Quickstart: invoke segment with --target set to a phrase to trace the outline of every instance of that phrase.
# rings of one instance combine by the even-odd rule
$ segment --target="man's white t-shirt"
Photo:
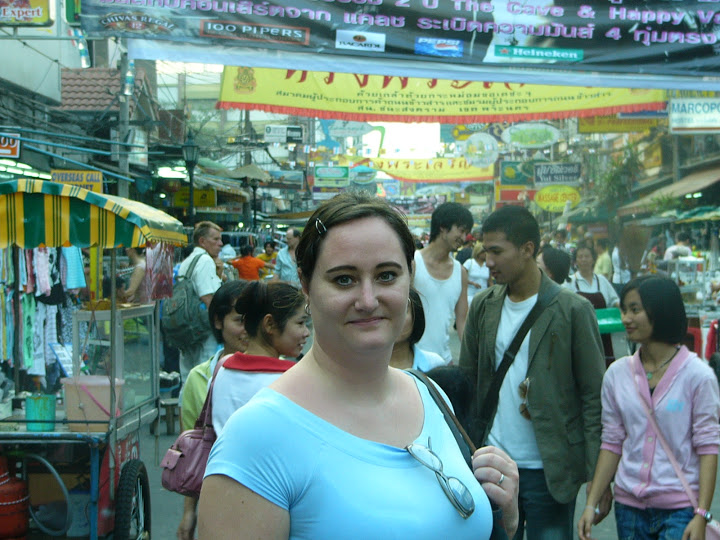
[[[519,468],[534,469],[542,469],[543,466],[532,423],[520,414],[520,406],[524,400],[520,397],[519,386],[527,378],[528,358],[531,330],[527,334],[520,347],[518,352],[503,381],[499,395],[498,409],[487,442],[504,450],[517,464]],[[495,346],[495,355],[496,369],[498,368],[506,351],[523,322],[537,301],[537,294],[520,302],[513,302],[506,296],[503,305]],[[531,380],[529,391],[533,392]]]

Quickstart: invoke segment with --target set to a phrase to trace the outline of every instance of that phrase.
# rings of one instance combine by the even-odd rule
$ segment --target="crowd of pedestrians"
[[[219,437],[209,458],[200,503],[188,497],[178,539],[192,540],[197,525],[200,538],[221,538],[242,531],[243,537],[314,538],[384,538],[388,537],[557,539],[590,538],[591,528],[614,508],[619,538],[703,539],[714,489],[720,438],[718,381],[706,362],[683,346],[688,321],[677,285],[657,272],[653,262],[669,255],[654,241],[641,258],[645,276],[633,279],[628,249],[578,229],[570,236],[565,228],[543,235],[536,219],[522,206],[504,206],[486,217],[477,229],[468,209],[457,203],[442,203],[432,214],[428,242],[419,249],[402,216],[384,200],[350,191],[322,204],[302,229],[287,229],[287,246],[276,253],[272,242],[243,266],[252,268],[251,280],[223,282],[213,263],[222,246],[219,227],[206,221],[195,227],[194,250],[180,267],[181,276],[196,256],[203,275],[191,279],[216,331],[209,342],[181,358],[183,430],[194,423],[214,374],[213,422]],[[453,429],[423,382],[403,372],[408,368],[429,372],[479,450],[466,462]],[[595,310],[618,307],[636,354],[617,360],[609,339],[599,331]],[[575,500],[584,485],[589,505],[574,524]],[[453,327],[461,341],[460,357],[453,357],[448,341]],[[692,491],[687,493],[670,463],[677,459]],[[687,252],[682,233],[669,257]],[[258,281],[262,272],[272,271],[272,281]]]

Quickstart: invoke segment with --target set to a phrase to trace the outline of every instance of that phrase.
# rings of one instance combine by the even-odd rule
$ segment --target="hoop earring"
[[[304,310],[307,316],[311,316],[310,308],[309,307],[309,303],[306,303],[304,307]]]

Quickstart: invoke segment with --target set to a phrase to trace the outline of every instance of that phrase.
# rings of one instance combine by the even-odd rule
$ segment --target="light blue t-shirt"
[[[489,500],[466,463],[448,426],[425,386],[417,381],[425,410],[422,432],[414,442],[427,446],[430,436],[433,451],[442,458],[445,475],[458,477],[471,491],[477,508],[467,521],[460,516],[445,495],[434,472],[420,464],[406,450],[356,437],[323,420],[272,389],[264,388],[247,404],[232,415],[212,449],[205,475],[223,474],[237,481],[290,513],[290,539],[429,539],[447,538],[480,540],[489,538],[493,526]]]

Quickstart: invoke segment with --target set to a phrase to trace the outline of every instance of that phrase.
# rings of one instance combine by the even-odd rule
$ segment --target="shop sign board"
[[[317,188],[334,188],[339,190],[348,187],[350,183],[349,172],[349,167],[345,166],[323,166],[319,167],[315,167],[315,177],[314,186]]]
[[[265,130],[264,141],[267,142],[292,143],[303,143],[303,131],[302,126],[280,125],[266,125]]]
[[[532,183],[533,177],[522,168],[523,162],[521,161],[500,161],[500,184],[504,186],[526,185],[530,186]]]
[[[720,132],[720,98],[682,98],[680,99],[671,99],[669,107],[669,120],[670,132],[674,134],[680,133],[689,134],[715,133]]]
[[[271,181],[263,183],[263,187],[283,189],[298,190],[303,188],[304,174],[303,170],[269,170],[268,173],[271,177]]]
[[[0,158],[13,159],[19,159],[21,146],[18,133],[7,133],[0,136]]]
[[[0,2],[0,26],[25,27],[23,26],[34,27],[51,26],[53,22],[54,3],[51,4],[50,0],[26,0],[18,2]]]
[[[213,207],[217,205],[216,189],[210,189],[212,188],[202,189],[195,188],[193,191],[194,207]],[[173,206],[180,208],[189,208],[189,186],[183,186],[173,194]]]
[[[557,142],[560,137],[560,131],[556,128],[547,124],[527,122],[513,125],[502,132],[501,138],[506,144],[514,146],[518,148],[545,148]]]
[[[370,124],[363,122],[336,120],[331,125],[329,129],[330,135],[335,138],[350,137],[360,137],[371,132],[374,128]]]
[[[620,133],[643,132],[658,126],[659,120],[656,118],[620,118],[617,115],[613,116],[597,116],[578,118],[578,133]]]
[[[580,202],[581,198],[580,192],[575,188],[571,186],[557,185],[551,185],[543,188],[536,192],[534,199],[535,203],[542,209],[552,213],[562,213],[569,204],[570,208],[574,208]]]
[[[561,162],[551,163],[536,163],[534,166],[534,179],[536,188],[540,188],[547,185],[558,184],[570,185],[579,183],[582,166],[580,162]]]
[[[96,193],[103,193],[103,177],[102,173],[98,171],[80,170],[51,170],[51,181],[80,187]]]

